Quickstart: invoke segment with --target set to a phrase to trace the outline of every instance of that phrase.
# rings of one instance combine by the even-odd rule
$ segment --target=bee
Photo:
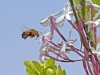
[[[34,38],[36,36],[37,36],[36,39],[40,36],[40,32],[34,29],[29,29],[25,31],[22,33],[22,38],[24,39],[29,38],[27,37]]]

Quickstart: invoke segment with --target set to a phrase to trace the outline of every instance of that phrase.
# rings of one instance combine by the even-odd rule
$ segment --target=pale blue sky
[[[1,42],[0,49],[0,75],[25,75],[26,73],[24,63],[23,65],[24,60],[28,59],[29,60],[35,60],[39,61],[39,49],[41,45],[39,43],[39,38],[38,40],[32,39],[29,38],[25,40],[21,38],[21,34],[23,30],[21,29],[26,29],[22,26],[24,25],[30,28],[34,28],[38,30],[43,32],[45,28],[40,25],[40,20],[45,17],[51,14],[61,10],[63,6],[66,2],[69,2],[66,0],[0,0],[0,44]],[[82,69],[82,64],[80,62],[72,63],[58,63],[57,61],[57,66],[58,64],[62,65],[62,68],[66,69],[67,73],[67,75],[85,75],[84,69]],[[60,29],[62,33],[63,33],[65,37],[68,37],[68,32],[70,31],[71,27],[71,26],[66,20],[64,27]],[[53,40],[57,43],[61,42],[61,40],[59,36],[55,33],[54,39]],[[79,39],[78,35],[73,31],[71,38],[78,38],[79,41]],[[78,59],[78,56],[73,54],[69,54],[69,57]],[[78,41],[74,44],[78,47],[80,46]]]

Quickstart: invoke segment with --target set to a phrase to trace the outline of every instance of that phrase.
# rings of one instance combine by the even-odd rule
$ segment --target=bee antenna
[[[43,37],[43,33],[39,31],[39,32]]]
[[[43,33],[41,31],[37,31],[42,35],[43,37]]]

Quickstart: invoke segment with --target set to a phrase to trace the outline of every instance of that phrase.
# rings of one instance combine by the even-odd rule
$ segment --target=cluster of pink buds
[[[42,26],[46,28],[46,29],[43,35],[40,40],[40,43],[42,43],[42,46],[40,48],[40,53],[39,58],[42,63],[44,63],[45,60],[49,58],[48,57],[53,59],[57,61],[64,62],[73,62],[82,61],[84,69],[85,69],[87,75],[100,75],[100,43],[97,43],[97,28],[100,28],[100,19],[98,19],[94,21],[94,10],[100,10],[100,6],[95,4],[90,0],[85,0],[85,3],[87,3],[86,9],[90,9],[91,10],[90,15],[91,15],[89,20],[84,19],[80,14],[79,9],[83,9],[82,5],[80,4],[72,6],[74,2],[70,0],[70,3],[67,3],[63,6],[62,10],[56,13],[52,14],[49,16],[41,20],[40,23]],[[78,42],[77,41],[76,39],[66,39],[59,30],[58,28],[64,27],[64,21],[67,21],[77,32],[78,33],[81,40],[80,42],[81,42],[83,48],[79,49],[74,46],[74,42]],[[82,60],[72,60],[72,59],[68,57],[67,53],[71,52],[72,51],[73,51],[82,58],[80,59]],[[59,44],[55,43],[52,41],[55,30],[58,34],[62,39],[62,40]],[[76,19],[75,23],[74,21],[73,23],[71,17],[75,17]],[[51,55],[52,52],[55,55]],[[56,18],[57,16],[61,16],[60,17]],[[49,31],[47,30],[49,27]],[[68,33],[71,34],[71,33],[72,32]],[[69,36],[70,38],[70,35]]]

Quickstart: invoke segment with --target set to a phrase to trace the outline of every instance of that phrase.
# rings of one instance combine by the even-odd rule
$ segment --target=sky
[[[27,40],[22,39],[21,35],[24,30],[26,30],[25,26],[29,28],[34,28],[42,32],[46,29],[41,25],[40,24],[40,20],[45,17],[48,17],[49,15],[61,10],[65,3],[69,1],[67,0],[0,0],[0,44],[1,42],[0,49],[0,75],[25,75],[26,73],[25,67],[23,63],[25,59],[26,60],[34,60],[39,61],[39,49],[41,45],[40,43],[39,45],[39,38],[38,40],[27,38],[29,39],[25,39]],[[70,63],[66,63],[58,62],[57,60],[56,64],[59,65],[61,65],[62,68],[66,70],[67,74],[68,75],[85,75],[84,68],[83,70],[81,62]],[[72,32],[71,38],[76,39],[78,39],[78,40],[75,44],[76,47],[79,47],[80,45],[79,40],[79,36],[78,35],[75,31],[76,30],[72,29],[70,24],[66,21],[64,27],[59,29],[63,35],[67,38],[68,38],[68,34],[70,30],[74,30]],[[54,39],[52,40],[56,43],[60,43],[61,41],[61,39],[55,31]],[[72,54],[68,54],[70,58],[74,59],[78,59],[79,57],[73,53]]]

